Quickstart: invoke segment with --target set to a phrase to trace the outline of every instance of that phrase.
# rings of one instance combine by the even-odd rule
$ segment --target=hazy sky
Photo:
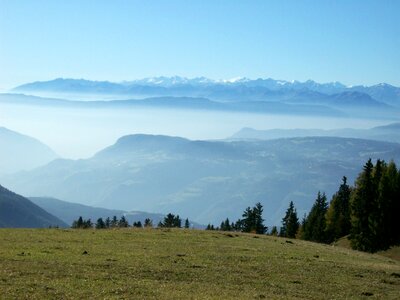
[[[313,79],[320,82],[340,81],[346,84],[372,84],[385,82],[400,86],[400,1],[368,0],[302,1],[261,1],[207,0],[111,1],[0,0],[0,89],[5,89],[26,82],[64,77],[117,81],[164,75],[168,76],[177,75],[191,77],[204,76],[216,79],[244,76],[252,78],[265,77],[289,80],[302,80]]]

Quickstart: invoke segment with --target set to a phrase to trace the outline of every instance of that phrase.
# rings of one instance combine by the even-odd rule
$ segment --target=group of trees
[[[158,224],[158,227],[171,228],[182,228],[182,221],[178,214],[175,217],[175,215],[171,213],[169,213],[169,215],[168,213],[162,222],[161,220]],[[190,223],[188,219],[185,220],[184,228],[190,228]]]
[[[153,227],[153,221],[148,218],[145,219],[143,225],[140,221],[132,222],[132,227],[123,215],[119,220],[115,215],[110,219],[108,216],[104,221],[103,218],[99,218],[95,224],[90,219],[84,220],[81,216],[76,220],[72,222],[72,228],[81,229],[95,228],[98,229],[121,228],[133,227],[140,228],[149,228]],[[182,221],[178,215],[176,216],[170,213],[164,218],[164,220],[159,222],[158,227],[173,228],[171,227],[181,228]],[[190,228],[190,224],[189,219],[185,219],[184,228]]]
[[[393,161],[388,164],[381,160],[377,160],[375,166],[370,158],[356,180],[354,188],[348,185],[345,176],[339,189],[333,196],[328,206],[326,194],[319,192],[309,214],[305,216],[300,225],[298,221],[296,211],[292,202],[283,220],[280,235],[288,237],[296,237],[307,240],[324,243],[329,243],[348,235],[353,249],[370,252],[375,252],[379,250],[383,250],[400,243],[400,220],[397,215],[400,210],[400,172]]]
[[[318,192],[316,199],[309,213],[304,216],[300,223],[293,201],[290,203],[285,215],[282,220],[282,225],[279,231],[274,225],[268,234],[283,237],[296,238],[323,243],[330,243],[342,237],[348,236],[353,249],[370,252],[386,249],[393,245],[400,244],[400,219],[397,215],[400,210],[400,172],[394,162],[387,163],[381,160],[377,160],[375,166],[370,158],[356,180],[354,188],[348,185],[347,178],[343,177],[342,182],[338,190],[332,197],[329,204],[325,193]],[[263,223],[262,215],[263,209],[262,204],[258,203],[252,208],[248,207],[244,212],[241,219],[234,223],[227,219],[221,222],[220,228],[210,224],[205,229],[212,230],[251,232],[263,234],[267,232],[267,228]]]
[[[249,207],[246,208],[242,215],[243,218],[236,221],[236,223],[230,223],[229,219],[222,221],[220,227],[215,227],[211,224],[208,224],[206,230],[212,230],[233,231],[237,231],[253,233],[260,234],[265,234],[268,229],[264,224],[264,219],[262,218],[263,208],[262,203],[257,203],[253,208]]]

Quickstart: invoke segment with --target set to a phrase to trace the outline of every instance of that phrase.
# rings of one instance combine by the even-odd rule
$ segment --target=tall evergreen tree
[[[374,250],[372,238],[372,233],[370,227],[370,216],[372,209],[375,196],[375,188],[373,174],[373,165],[371,159],[369,159],[363,168],[363,170],[358,177],[356,181],[354,190],[351,196],[350,202],[351,214],[351,229],[350,240],[353,249],[364,251],[373,252]]]
[[[111,221],[109,217],[107,217],[105,221],[105,228],[110,228],[111,225]]]
[[[280,232],[280,236],[288,237],[291,238],[295,238],[298,231],[300,225],[298,219],[296,210],[292,201],[291,201],[287,210],[285,216],[282,220],[282,226]]]
[[[184,228],[189,229],[190,227],[189,219],[187,218],[186,217]]]
[[[170,213],[166,216],[165,215],[164,220],[161,224],[161,227],[171,228],[174,227],[181,228],[181,222],[182,222],[178,214],[176,217],[174,214]]]
[[[325,193],[318,192],[317,198],[314,203],[309,214],[308,215],[305,221],[303,232],[303,238],[307,240],[318,242],[326,242],[326,233],[325,235],[326,221],[325,217],[327,210],[327,201]]]
[[[116,216],[113,216],[113,217],[110,223],[110,227],[114,228],[118,227],[118,220]]]
[[[149,228],[153,227],[153,222],[150,218],[146,218],[144,222],[144,226],[145,228]]]
[[[392,203],[390,228],[391,227],[392,229],[392,239],[391,244],[394,245],[400,245],[400,218],[398,215],[400,211],[400,168],[397,172],[396,180],[395,178],[396,183],[395,186],[394,199]]]
[[[327,242],[331,242],[350,233],[351,224],[350,219],[350,201],[351,189],[347,182],[347,178],[344,176],[342,180],[343,181],[338,190],[333,196],[329,207],[327,212],[326,219]]]
[[[384,164],[383,166],[382,175],[380,179],[377,194],[377,198],[375,203],[374,222],[373,232],[375,237],[375,241],[377,250],[390,248],[388,247],[396,243],[395,238],[395,233],[400,227],[393,227],[393,221],[398,218],[393,212],[396,210],[396,200],[399,201],[396,197],[397,191],[397,182],[398,172],[395,164],[392,160],[388,165]]]
[[[125,217],[126,216],[122,216],[118,223],[118,227],[123,228],[129,227],[129,224]]]
[[[267,231],[267,227],[265,227],[263,223],[265,221],[262,217],[263,210],[263,206],[259,202],[252,208],[248,207],[244,212],[242,216],[243,216],[243,218],[240,223],[242,232],[253,232],[259,234],[263,234]]]
[[[96,229],[102,229],[106,228],[105,225],[105,223],[102,218],[98,218],[98,219],[95,226]]]
[[[232,227],[228,218],[226,220],[221,222],[220,229],[220,230],[225,231],[231,231],[232,229]]]

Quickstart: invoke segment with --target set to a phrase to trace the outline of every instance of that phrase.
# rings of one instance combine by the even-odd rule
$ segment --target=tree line
[[[77,220],[74,220],[71,227],[75,229],[88,229],[92,228],[99,229],[122,228],[134,227],[135,228],[150,228],[154,227],[151,219],[147,218],[145,219],[143,225],[141,221],[134,221],[131,226],[127,219],[123,215],[119,220],[115,215],[111,218],[107,217],[106,219],[100,218],[97,219],[96,223],[93,223],[90,218],[88,219],[83,219],[81,215]],[[165,216],[163,220],[158,223],[157,227],[172,228],[182,228],[182,219],[177,215],[170,213]],[[190,228],[191,225],[189,219],[187,218],[184,223],[183,228]]]
[[[285,216],[282,221],[281,236],[292,237],[323,243],[331,243],[347,235],[353,249],[369,252],[374,252],[387,249],[391,246],[400,244],[400,220],[397,215],[400,210],[400,172],[392,160],[389,164],[379,158],[374,165],[370,158],[356,179],[354,186],[348,186],[347,177],[343,177],[341,185],[328,204],[326,194],[318,192],[317,197],[309,213],[299,222],[293,202],[291,202]]]
[[[356,179],[354,187],[347,184],[347,179],[344,175],[341,185],[328,204],[326,193],[319,192],[310,211],[299,221],[296,208],[291,200],[282,221],[282,225],[279,230],[274,225],[269,233],[267,227],[263,225],[262,212],[262,205],[258,202],[254,208],[248,207],[243,214],[243,218],[231,223],[228,218],[222,222],[218,228],[209,223],[206,230],[215,230],[250,232],[262,234],[266,233],[277,236],[302,239],[322,243],[331,243],[347,235],[353,249],[369,252],[374,252],[387,249],[391,246],[400,244],[400,219],[397,215],[400,211],[400,172],[393,161],[389,163],[379,159],[373,164],[371,159],[369,159]]]
[[[236,231],[245,232],[259,234],[263,234],[267,233],[268,229],[264,224],[264,220],[262,216],[263,210],[263,206],[258,202],[253,208],[247,207],[243,213],[241,219],[239,219],[235,222],[230,223],[229,219],[222,221],[220,227],[214,227],[214,225],[210,224],[207,225],[206,230]]]

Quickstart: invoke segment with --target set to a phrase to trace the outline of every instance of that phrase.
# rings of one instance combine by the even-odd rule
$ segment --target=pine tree
[[[116,216],[113,216],[112,221],[111,219],[110,227],[114,228],[118,227],[118,220]]]
[[[243,218],[238,225],[240,225],[242,231],[245,232],[251,232],[259,234],[263,234],[267,231],[267,227],[265,227],[263,223],[264,219],[262,218],[263,208],[261,204],[262,203],[258,203],[252,208],[248,207],[243,213]]]
[[[232,229],[232,227],[228,218],[226,220],[221,222],[220,229],[220,230],[225,231],[231,231]]]
[[[174,214],[170,213],[165,217],[164,216],[164,220],[161,224],[161,227],[172,228],[174,227],[181,228],[181,222],[182,222],[178,214],[176,217]]]
[[[90,218],[88,219],[85,221],[84,220],[83,227],[83,228],[88,229],[86,228],[91,228],[93,227],[93,223],[92,223]]]
[[[285,217],[282,220],[282,226],[280,232],[280,236],[282,236],[290,238],[295,238],[300,225],[298,219],[296,210],[292,201],[291,201],[289,205],[289,208],[287,209]]]
[[[144,222],[144,226],[145,228],[149,228],[153,227],[153,221],[151,219],[147,218],[146,218]]]
[[[141,221],[136,221],[138,222],[134,222],[132,225],[133,227],[138,228],[142,228],[143,227]]]
[[[355,187],[350,199],[351,217],[351,230],[350,239],[352,248],[363,251],[373,252],[374,250],[372,238],[372,234],[369,223],[369,220],[375,196],[375,189],[373,177],[373,165],[371,159],[369,159],[363,168],[363,170],[358,177],[356,181]]]
[[[375,208],[376,212],[372,215],[375,217],[375,223],[374,231],[376,246],[376,250],[383,250],[389,248],[389,246],[396,244],[395,237],[394,239],[396,229],[393,225],[394,220],[398,218],[394,213],[396,209],[396,201],[400,201],[396,199],[397,189],[397,182],[398,172],[395,164],[392,160],[388,165],[384,164],[381,177],[379,183]]]
[[[123,228],[129,227],[129,224],[125,217],[126,216],[122,216],[118,223],[118,227]]]
[[[400,168],[397,172],[397,178],[393,181],[396,181],[394,195],[394,200],[392,201],[392,205],[390,221],[390,225],[389,225],[392,229],[391,245],[400,245],[400,219],[398,215],[400,211]]]
[[[185,221],[185,223],[184,228],[189,229],[190,227],[189,219],[187,218]]]
[[[98,218],[98,219],[95,226],[96,229],[102,229],[106,228],[105,225],[105,223],[102,218]]]
[[[328,209],[326,217],[326,222],[327,242],[331,242],[350,233],[351,224],[350,219],[350,201],[351,189],[347,183],[347,178],[344,176],[342,180],[343,181],[338,190],[333,196]]]
[[[308,215],[303,226],[303,238],[307,240],[318,242],[326,242],[326,233],[325,235],[326,221],[325,217],[327,210],[327,201],[325,193],[318,192],[317,198]]]
[[[110,228],[111,225],[111,221],[109,217],[107,217],[105,221],[105,228]]]

